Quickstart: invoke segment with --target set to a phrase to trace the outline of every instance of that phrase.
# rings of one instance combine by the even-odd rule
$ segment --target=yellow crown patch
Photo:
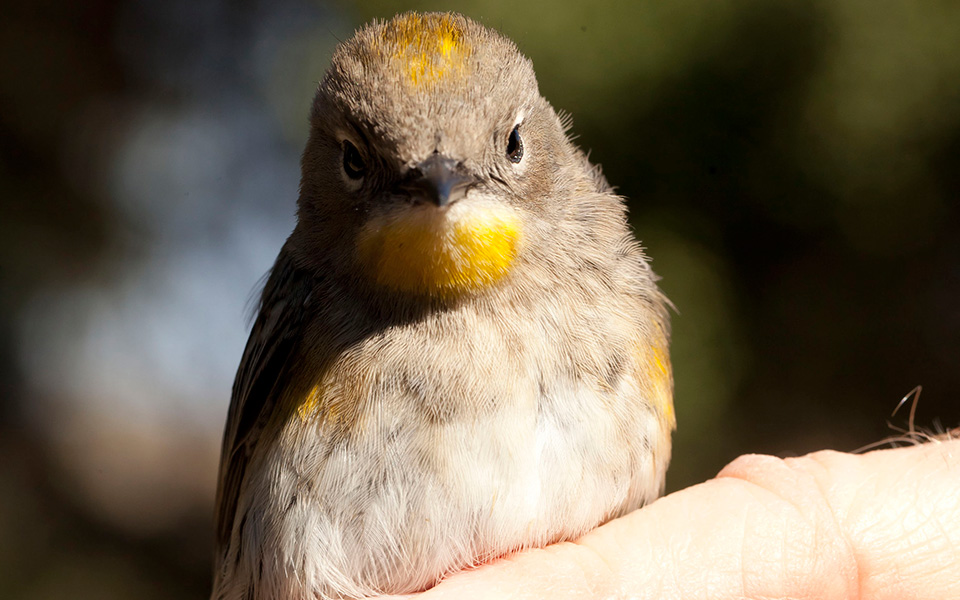
[[[462,76],[470,49],[466,43],[461,25],[449,15],[425,15],[412,13],[396,18],[385,25],[381,37],[384,48],[394,59],[400,62],[409,82],[415,86],[439,81],[451,75]]]

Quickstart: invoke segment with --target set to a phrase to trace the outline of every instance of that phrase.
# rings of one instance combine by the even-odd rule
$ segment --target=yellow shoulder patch
[[[423,15],[415,13],[409,13],[386,23],[381,36],[384,50],[402,64],[402,70],[414,86],[438,81],[452,75],[462,76],[470,48],[464,38],[464,33],[460,24],[451,15]]]

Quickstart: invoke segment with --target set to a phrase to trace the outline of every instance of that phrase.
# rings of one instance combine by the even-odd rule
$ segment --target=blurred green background
[[[546,98],[574,116],[574,133],[630,203],[632,221],[675,305],[673,354],[679,427],[669,482],[671,490],[704,480],[741,452],[795,455],[819,448],[858,449],[905,427],[905,414],[889,415],[902,396],[923,384],[917,424],[934,430],[960,422],[960,2],[901,0],[595,2],[324,3],[307,0],[238,3],[144,0],[40,1],[6,6],[0,24],[0,493],[0,590],[11,600],[203,598],[209,588],[212,501],[219,440],[232,378],[246,337],[245,304],[291,228],[308,105],[335,44],[362,22],[408,9],[457,9],[509,35],[534,62]]]

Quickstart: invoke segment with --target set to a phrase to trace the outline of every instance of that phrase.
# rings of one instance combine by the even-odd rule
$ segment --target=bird
[[[570,118],[543,99],[531,63],[506,36],[458,13],[408,13],[366,24],[336,49],[312,103],[294,226],[267,278],[234,383],[223,440],[217,491],[213,600],[343,599],[425,590],[451,573],[524,549],[573,539],[656,498],[663,490],[675,424],[668,301],[627,220],[625,202],[570,138]]]

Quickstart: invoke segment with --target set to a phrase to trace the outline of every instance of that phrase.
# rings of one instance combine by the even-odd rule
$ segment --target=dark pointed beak
[[[465,173],[458,162],[435,153],[412,170],[400,187],[407,192],[424,198],[440,207],[444,207],[451,204],[464,197],[471,186],[476,182],[475,178]]]

